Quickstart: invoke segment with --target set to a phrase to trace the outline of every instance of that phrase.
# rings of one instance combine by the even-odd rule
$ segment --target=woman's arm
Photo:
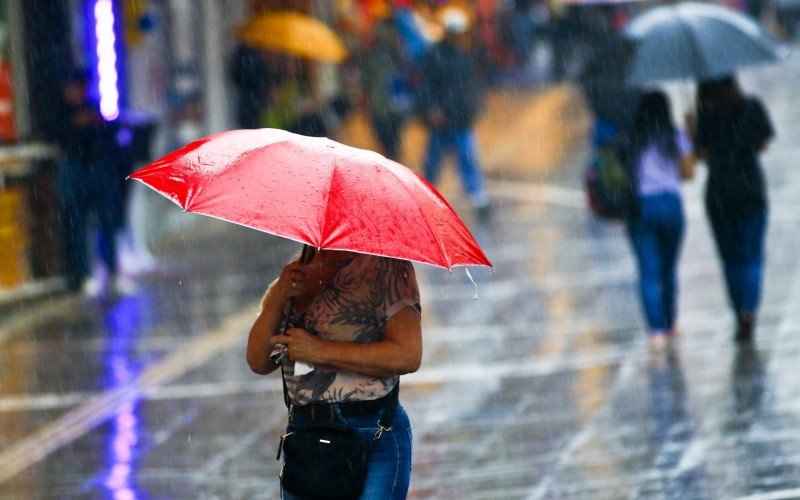
[[[692,159],[693,163],[691,169],[693,177],[694,173],[694,163],[698,159],[703,161],[707,160],[707,152],[705,148],[701,143],[698,133],[698,121],[693,113],[688,113],[684,116],[684,120],[686,132],[694,148]],[[681,165],[681,174],[684,179],[692,178],[690,177],[684,177],[684,162],[682,158]]]
[[[290,329],[286,335],[276,335],[271,338],[271,344],[286,344],[287,354],[291,360],[323,365],[371,376],[382,377],[412,373],[419,368],[422,356],[421,316],[415,308],[408,306],[396,313],[389,319],[384,328],[384,338],[380,341],[365,343],[328,341],[312,335],[301,329]]]
[[[292,297],[296,297],[304,288],[306,275],[305,266],[296,261],[285,266],[279,278],[269,286],[262,300],[261,311],[249,333],[246,356],[247,362],[253,372],[264,375],[271,373],[279,366],[269,358],[273,345],[269,339],[278,334],[289,303]]]

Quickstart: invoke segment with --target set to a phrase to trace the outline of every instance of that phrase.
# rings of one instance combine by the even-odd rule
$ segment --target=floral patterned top
[[[292,318],[292,323],[327,340],[361,342],[373,342],[383,339],[383,328],[391,316],[408,306],[413,307],[421,312],[419,291],[413,267],[408,261],[362,254],[357,254],[341,263],[327,285],[313,301],[303,314]],[[312,402],[338,402],[376,399],[389,393],[397,384],[399,376],[377,377],[336,369],[329,366],[315,365],[312,372],[298,377],[294,376],[294,363],[285,357],[283,362],[284,374],[289,396],[294,404],[303,405]]]

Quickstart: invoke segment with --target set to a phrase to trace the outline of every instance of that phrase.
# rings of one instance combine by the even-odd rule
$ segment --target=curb
[[[66,293],[67,289],[63,278],[49,278],[32,281],[7,290],[0,291],[0,321],[5,321],[10,316],[25,307],[37,303],[46,298],[57,296]]]

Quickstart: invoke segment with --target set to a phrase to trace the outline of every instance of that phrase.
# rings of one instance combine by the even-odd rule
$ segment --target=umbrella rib
[[[436,233],[431,227],[430,222],[423,211],[421,206],[417,206],[419,212],[426,225],[433,236],[441,253],[443,262],[447,262],[447,269],[452,269],[451,260],[445,250],[443,243],[436,237]],[[407,193],[414,199],[414,194],[405,183],[401,181],[397,175],[400,184]],[[449,202],[448,204],[445,199],[445,205],[449,207]],[[436,194],[441,197],[437,190]]]
[[[694,46],[696,50],[690,52],[692,60],[692,66],[695,68],[697,77],[701,79],[706,75],[706,71],[708,68],[707,63],[703,57],[702,47],[697,37],[692,28],[691,24],[681,11],[675,8],[678,16],[681,20],[680,24],[689,41],[690,45]]]
[[[338,157],[335,148],[331,148],[331,153],[333,157],[333,167],[331,170],[331,174],[328,180],[328,185],[325,191],[324,208],[321,213],[321,219],[317,225],[320,229],[320,234],[317,235],[317,242],[319,246],[328,233],[327,220],[327,216],[330,206],[331,190],[336,173],[338,162]]]

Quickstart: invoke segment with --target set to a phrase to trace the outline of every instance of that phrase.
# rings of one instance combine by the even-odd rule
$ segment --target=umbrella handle
[[[287,310],[282,330],[282,334],[285,335],[288,330],[291,316],[295,309],[296,297],[291,297],[289,307]],[[300,259],[300,263],[306,263],[306,259],[310,248],[308,244],[304,244],[303,247]]]

